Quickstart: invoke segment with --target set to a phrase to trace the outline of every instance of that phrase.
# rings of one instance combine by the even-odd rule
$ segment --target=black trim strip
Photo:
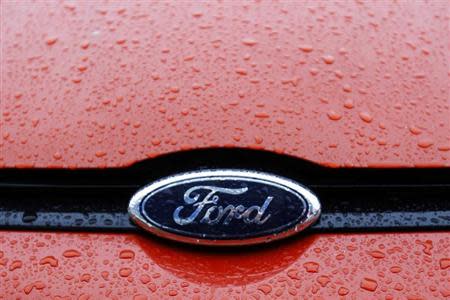
[[[127,213],[128,202],[138,188],[160,178],[173,174],[200,169],[223,168],[251,169],[277,174],[297,181],[313,190],[318,196],[322,204],[323,211],[320,221],[310,228],[311,231],[366,231],[389,230],[443,230],[450,229],[450,169],[331,169],[291,157],[260,151],[237,149],[209,149],[171,154],[142,162],[128,168],[118,169],[64,170],[38,169],[23,170],[19,169],[0,169],[0,229],[93,230],[133,231],[138,230],[129,220]]]

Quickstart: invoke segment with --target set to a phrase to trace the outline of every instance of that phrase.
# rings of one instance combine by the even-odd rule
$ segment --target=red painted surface
[[[337,299],[341,296],[345,299],[441,299],[450,297],[450,237],[448,233],[421,233],[331,234],[300,237],[269,246],[250,250],[222,251],[215,249],[197,250],[131,234],[102,234],[1,232],[0,240],[0,299],[44,299],[63,297],[74,299],[98,299],[106,297],[116,299],[160,299],[164,298],[185,299],[253,299],[296,298]]]
[[[285,153],[327,165],[340,166],[449,166],[450,144],[450,114],[448,52],[448,1],[370,2],[366,1],[327,3],[319,1],[297,3],[251,2],[195,3],[152,3],[132,1],[112,2],[84,1],[1,1],[1,116],[0,167],[111,167],[122,166],[160,154],[191,148],[223,146],[260,148]]]
[[[300,4],[266,2],[189,4],[82,1],[77,2],[1,1],[0,167],[118,167],[161,154],[188,149],[220,146],[254,148],[280,152],[331,166],[450,166],[450,117],[448,54],[448,3],[444,1],[386,3],[366,2],[327,3],[316,1]],[[450,296],[450,238],[448,233],[368,234],[340,234],[299,237],[263,248],[227,252],[195,250],[136,235],[15,232],[0,232],[0,299],[22,298],[43,299],[63,297],[84,299],[115,298],[159,299],[164,298],[286,298],[310,296],[320,299],[335,299],[340,296],[350,299],[441,299]]]

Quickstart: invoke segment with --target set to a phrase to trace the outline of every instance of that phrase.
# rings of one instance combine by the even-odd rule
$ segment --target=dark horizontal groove
[[[323,232],[364,232],[387,231],[422,231],[449,230],[450,217],[447,211],[432,211],[427,213],[419,212],[414,213],[408,212],[404,212],[388,213],[385,215],[373,213],[343,213],[335,214],[323,213],[320,220],[306,231],[314,233]],[[55,212],[39,213],[34,222],[22,222],[24,213],[15,213],[5,216],[5,213],[0,212],[0,219],[7,218],[9,222],[0,226],[7,229],[36,230],[81,231],[103,231],[126,232],[141,232],[129,219],[127,213],[90,213],[86,215],[78,213],[76,214]],[[426,223],[422,222],[424,218],[432,220]],[[446,225],[440,225],[442,221],[446,222]]]
[[[171,154],[142,162],[128,168],[118,169],[96,169],[80,170],[48,169],[0,169],[0,228],[17,229],[37,229],[134,231],[138,230],[130,221],[127,214],[128,201],[137,189],[163,177],[177,173],[202,169],[221,168],[246,169],[258,170],[280,175],[295,180],[313,190],[318,196],[322,204],[323,212],[320,221],[309,230],[318,232],[331,231],[421,230],[442,230],[450,228],[450,169],[334,169],[322,167],[312,163],[291,157],[253,150],[222,149],[200,150]]]
[[[311,188],[332,189],[374,189],[372,188],[381,189],[385,188],[394,189],[399,189],[403,188],[414,189],[420,189],[439,188],[450,189],[450,184],[416,184],[412,185],[402,184],[391,184],[393,185],[385,184],[379,184],[381,185],[374,184],[370,185],[366,184],[360,185],[355,184],[351,185],[348,184],[344,185],[317,185],[313,184],[308,186]]]
[[[26,189],[30,190],[47,189],[75,189],[73,190],[80,189],[98,190],[101,189],[118,189],[116,190],[125,189],[134,189],[139,188],[139,185],[104,185],[106,184],[100,185],[81,185],[75,184],[71,185],[67,184],[63,184],[59,185],[55,184],[28,184],[6,183],[0,183],[0,189]]]
[[[143,161],[127,168],[97,169],[0,169],[0,187],[9,184],[61,186],[65,185],[86,187],[103,185],[108,186],[141,186],[151,181],[174,173],[209,168],[221,168],[250,169],[270,172],[292,178],[309,186],[316,185],[326,185],[341,186],[345,185],[360,186],[381,186],[385,185],[392,186],[437,185],[441,184],[450,185],[450,168],[434,168],[430,169],[420,168],[382,169],[358,168],[326,168],[313,163],[288,156],[261,151],[237,149],[211,149],[209,150],[197,150],[170,154]]]
[[[141,187],[138,185],[76,185],[78,184],[71,185],[37,184],[22,184],[4,183],[0,183],[0,189],[31,189],[35,190],[42,189],[87,189],[91,190],[106,189],[135,189]],[[375,188],[379,189],[383,188],[398,189],[404,188],[413,189],[446,188],[444,189],[450,188],[450,184],[424,184],[408,185],[404,184],[400,185],[396,184],[390,185],[375,185],[377,184],[370,185],[366,184],[362,185],[352,184],[354,185],[330,185],[312,184],[307,186],[310,188],[331,189],[366,189]]]

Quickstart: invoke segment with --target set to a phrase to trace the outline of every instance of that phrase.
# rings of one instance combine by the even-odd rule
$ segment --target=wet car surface
[[[199,3],[193,2],[1,1],[0,216],[7,216],[5,195],[20,191],[7,180],[11,170],[27,173],[33,170],[102,170],[127,167],[168,155],[204,149],[253,150],[313,163],[328,168],[405,168],[442,170],[450,166],[450,116],[448,53],[448,3],[444,1],[385,2],[272,2],[260,1],[240,3],[216,2]],[[334,299],[441,299],[450,297],[448,212],[442,204],[439,229],[429,227],[383,229],[381,219],[376,230],[345,230],[347,211],[338,219],[343,228],[325,233],[320,229],[265,246],[236,249],[208,249],[182,245],[145,234],[137,229],[97,228],[87,213],[82,216],[91,227],[63,228],[54,225],[31,228],[40,215],[22,208],[16,225],[0,224],[0,299],[24,298],[29,299],[182,299],[301,298]],[[443,201],[448,200],[448,177],[441,176],[446,183],[438,182]],[[383,208],[399,197],[394,193],[383,201]],[[19,205],[36,198],[24,197],[10,204]],[[424,179],[422,189],[439,186]],[[412,209],[418,215],[420,204]],[[25,187],[19,179],[17,187]]]

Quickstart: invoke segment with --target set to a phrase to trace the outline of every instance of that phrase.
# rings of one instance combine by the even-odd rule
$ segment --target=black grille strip
[[[60,170],[34,169],[30,170],[10,169],[0,170],[0,229],[95,230],[131,231],[138,230],[130,221],[127,214],[128,201],[136,190],[156,179],[176,173],[208,168],[230,168],[259,170],[276,174],[298,181],[313,190],[318,196],[322,204],[323,212],[320,221],[312,227],[310,231],[363,231],[386,230],[444,230],[450,228],[450,169],[330,169],[290,157],[264,152],[247,150],[218,149],[214,150],[199,150],[168,155],[140,163],[125,169]]]

